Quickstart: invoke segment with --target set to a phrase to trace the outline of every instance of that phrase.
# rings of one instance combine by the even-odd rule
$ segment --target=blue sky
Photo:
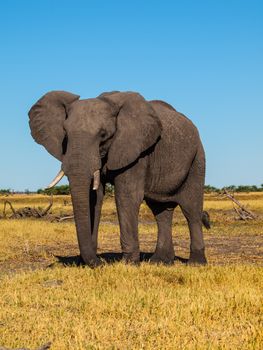
[[[263,2],[254,0],[170,0],[140,0],[126,1],[114,0],[108,1],[70,0],[11,0],[0,2],[0,114],[1,122],[0,147],[1,151],[0,188],[11,188],[16,190],[35,189],[45,186],[60,168],[60,164],[41,147],[34,142],[30,135],[27,112],[33,103],[45,93],[51,90],[64,90],[79,94],[84,98],[93,97],[104,91],[119,90],[132,90],[140,92],[146,99],[163,99],[192,119],[199,129],[207,155],[207,170],[206,183],[216,186],[263,183],[263,28]]]

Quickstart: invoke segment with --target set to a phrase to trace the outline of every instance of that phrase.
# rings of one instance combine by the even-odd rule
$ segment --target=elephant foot
[[[155,252],[149,260],[149,262],[153,264],[157,264],[172,265],[174,262],[174,257],[175,257],[174,253],[167,254],[163,254],[156,252]]]
[[[205,256],[205,252],[204,249],[200,249],[202,250],[195,251],[191,251],[190,253],[190,257],[187,263],[187,264],[192,265],[205,265],[207,264],[207,260]]]
[[[93,269],[101,266],[104,265],[103,261],[95,255],[95,256],[83,259],[85,258],[81,257],[81,259],[83,263],[84,264],[88,266]]]
[[[135,252],[137,253],[123,253],[123,259],[122,259],[125,264],[139,265],[140,263],[140,253],[138,252],[139,253]]]

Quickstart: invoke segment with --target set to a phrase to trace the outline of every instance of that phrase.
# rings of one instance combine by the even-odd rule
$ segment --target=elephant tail
[[[202,222],[206,229],[210,229],[211,228],[210,217],[208,212],[207,211],[203,211],[202,216]]]

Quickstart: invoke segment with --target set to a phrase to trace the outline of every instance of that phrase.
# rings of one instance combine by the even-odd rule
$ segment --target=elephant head
[[[42,144],[48,152],[62,162],[62,171],[52,184],[54,185],[65,173],[69,180],[72,198],[79,245],[82,258],[88,264],[97,257],[91,243],[91,234],[90,205],[89,194],[93,182],[93,189],[97,189],[101,186],[99,182],[102,159],[106,162],[108,170],[116,170],[124,168],[137,160],[141,153],[153,145],[161,134],[161,124],[153,108],[140,94],[131,92],[121,92],[105,93],[93,99],[79,100],[79,96],[63,91],[54,91],[46,94],[30,109],[29,113],[31,133],[36,142]]]

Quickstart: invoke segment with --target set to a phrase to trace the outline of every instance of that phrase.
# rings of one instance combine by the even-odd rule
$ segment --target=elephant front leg
[[[123,258],[125,262],[136,263],[140,262],[140,255],[138,233],[138,218],[140,203],[132,198],[132,196],[127,197],[123,195],[120,196],[116,195],[116,203],[118,216],[120,227],[120,241],[123,254]]]
[[[138,263],[140,259],[139,243],[138,236],[138,221],[139,209],[144,197],[144,186],[146,167],[146,163],[145,159],[140,159],[134,166],[119,174],[114,178],[115,190],[115,197],[120,228],[120,239],[123,257],[126,262]]]

